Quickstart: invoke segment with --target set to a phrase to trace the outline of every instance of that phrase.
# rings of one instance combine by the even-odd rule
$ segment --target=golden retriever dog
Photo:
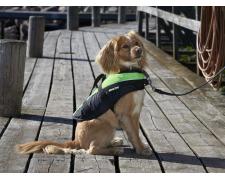
[[[17,145],[17,151],[22,154],[34,153],[39,152],[44,152],[50,154],[58,154],[71,153],[75,154],[80,153],[84,153],[96,155],[98,154],[105,155],[114,155],[123,153],[123,147],[117,147],[123,144],[122,138],[114,137],[116,128],[121,128],[125,131],[137,154],[146,155],[151,154],[151,149],[142,142],[139,136],[139,120],[140,114],[143,104],[144,90],[139,90],[127,94],[118,100],[114,107],[114,113],[110,110],[100,116],[96,119],[80,122],[77,123],[75,134],[75,140],[62,143],[63,144],[50,141],[36,141],[23,144]],[[143,45],[134,32],[129,32],[128,34],[115,37],[108,41],[105,46],[101,49],[96,58],[96,62],[100,65],[104,73],[109,74],[116,73],[133,68],[143,69],[146,65],[145,53]]]

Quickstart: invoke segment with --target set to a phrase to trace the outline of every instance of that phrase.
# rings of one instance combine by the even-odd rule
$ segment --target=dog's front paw
[[[124,148],[121,148],[117,147],[115,148],[114,149],[114,155],[120,155],[124,153]]]
[[[78,149],[72,149],[71,152],[72,154],[77,155],[88,154],[88,153],[85,149],[81,149],[77,150]]]
[[[143,148],[143,149],[137,151],[136,150],[137,154],[141,155],[148,156],[152,155],[153,153],[151,149],[148,144],[145,144]]]
[[[152,150],[151,149],[149,146],[145,146],[144,150],[141,152],[141,155],[149,156],[153,154]]]

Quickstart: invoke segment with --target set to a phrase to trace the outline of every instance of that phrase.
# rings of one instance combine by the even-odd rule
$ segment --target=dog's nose
[[[143,48],[139,47],[136,49],[136,53],[139,55],[143,54],[142,53],[142,49]]]

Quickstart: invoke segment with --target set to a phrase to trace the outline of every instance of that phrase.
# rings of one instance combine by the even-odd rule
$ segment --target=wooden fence
[[[139,34],[144,35],[146,39],[150,39],[149,26],[149,18],[155,17],[155,24],[156,32],[155,43],[157,47],[161,47],[161,43],[162,35],[161,30],[163,29],[167,35],[171,37],[172,43],[172,52],[174,59],[178,59],[179,55],[179,51],[178,49],[180,44],[179,39],[182,39],[182,41],[186,41],[190,40],[189,37],[192,38],[192,41],[195,47],[196,43],[196,36],[200,26],[199,15],[200,8],[198,7],[194,7],[194,12],[192,11],[193,12],[188,11],[185,14],[185,8],[188,9],[188,8],[181,7],[176,6],[172,7],[173,6],[167,7],[152,7],[140,6],[137,8],[138,14],[138,30]],[[143,32],[143,25],[145,21],[145,29]],[[197,72],[198,74],[198,70],[197,68]]]

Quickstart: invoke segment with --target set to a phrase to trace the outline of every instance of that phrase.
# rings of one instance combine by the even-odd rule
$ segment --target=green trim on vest
[[[145,77],[143,73],[134,72],[130,73],[132,72],[128,73],[124,73],[114,74],[109,74],[103,82],[102,84],[102,88],[105,88],[113,84],[114,84],[125,81],[134,80],[140,80],[145,79]]]
[[[111,74],[107,75],[106,79],[102,82],[101,87],[104,88],[105,88],[111,85],[122,82],[126,81],[135,80],[141,80],[146,79],[144,74],[143,73],[135,72],[127,72],[129,73],[125,73]],[[98,92],[98,88],[96,88],[91,95],[92,95]]]

